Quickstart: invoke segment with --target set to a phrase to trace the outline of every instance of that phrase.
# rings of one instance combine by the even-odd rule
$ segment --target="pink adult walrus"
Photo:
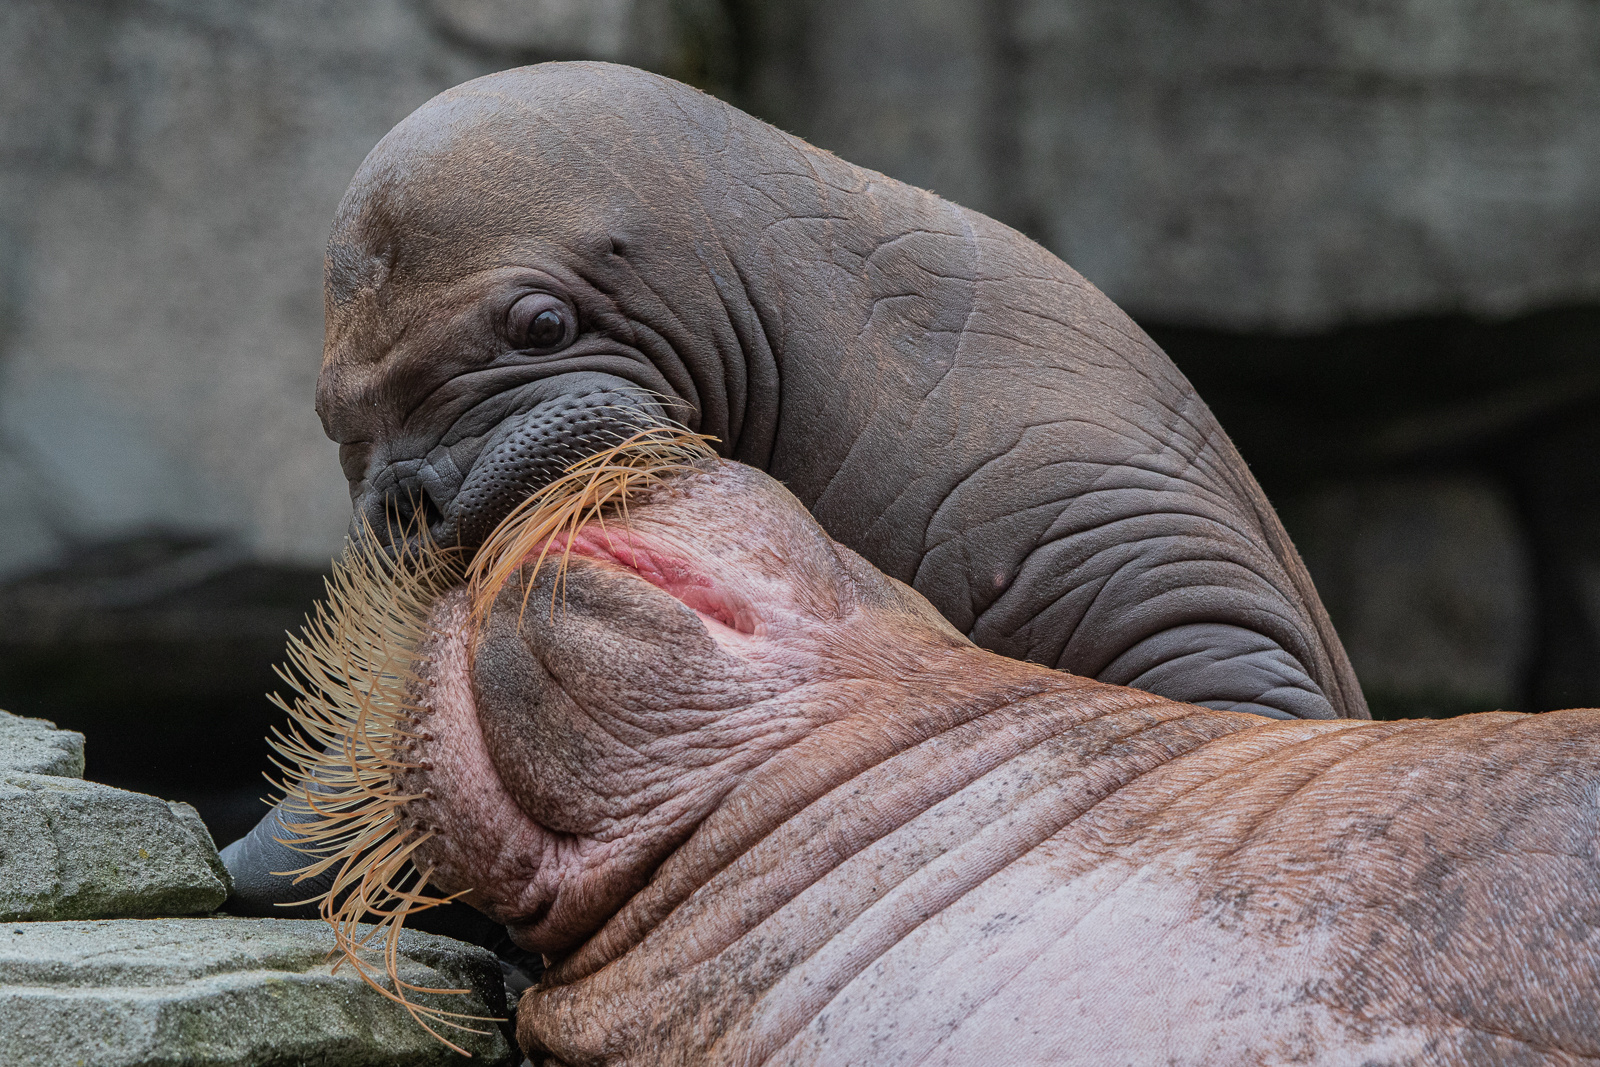
[[[408,817],[435,830],[419,861],[552,964],[520,1005],[518,1038],[536,1062],[570,1064],[914,1064],[1569,1063],[1600,1058],[1599,711],[1479,715],[1439,722],[1276,721],[1187,705],[1001,657],[975,648],[918,595],[831,540],[778,483],[744,466],[708,461],[630,509],[628,526],[586,527],[573,537],[562,607],[519,609],[526,589],[512,581],[485,627],[475,627],[460,590],[437,602],[422,656],[425,736]],[[531,605],[549,604],[554,567],[534,574]]]

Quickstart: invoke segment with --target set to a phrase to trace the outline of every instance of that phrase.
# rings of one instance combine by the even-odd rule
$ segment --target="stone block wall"
[[[1155,0],[739,0],[734,4],[747,52],[742,90],[753,110],[845,156],[1011,222],[1049,246],[1138,318],[1256,331],[1325,329],[1349,321],[1459,311],[1499,314],[1600,298],[1600,14],[1589,0]]]
[[[229,878],[204,824],[191,807],[85,780],[85,737],[0,710],[0,1067],[157,1067],[178,1063],[200,1067],[266,1067],[290,1063],[420,1067],[461,1062],[461,1053],[495,1066],[522,1060],[508,1036],[511,1011],[503,970],[492,952],[445,937],[407,929],[400,934],[396,975],[418,992],[419,1005],[471,1016],[467,1029],[438,1026],[459,1045],[459,1053],[420,1027],[407,1010],[333,954],[333,933],[323,921],[217,916],[229,895]],[[378,981],[386,981],[382,956],[373,950],[359,960]]]

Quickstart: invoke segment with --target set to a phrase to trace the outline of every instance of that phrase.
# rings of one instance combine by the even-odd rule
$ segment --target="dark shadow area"
[[[221,845],[244,833],[260,818],[268,788],[260,773],[268,766],[267,731],[285,718],[264,695],[283,688],[272,670],[284,657],[285,631],[297,631],[323,586],[320,572],[250,563],[234,546],[187,537],[155,534],[109,544],[85,546],[63,563],[0,588],[0,610],[8,621],[0,638],[0,707],[17,714],[45,718],[86,735],[87,777],[109,784],[195,804]]]
[[[1505,706],[1528,711],[1600,704],[1600,308],[1575,306],[1497,321],[1447,315],[1349,327],[1316,336],[1265,336],[1147,323],[1146,327],[1207,399],[1285,520],[1352,655],[1375,714],[1384,717],[1451,714]],[[1417,640],[1417,628],[1431,628],[1456,647],[1457,666],[1446,656],[1407,685],[1398,647]],[[1509,692],[1453,684],[1485,663],[1498,655],[1514,678]],[[1386,562],[1408,567],[1409,589],[1382,588]],[[1407,510],[1427,514],[1432,530],[1404,518]],[[1378,627],[1370,617],[1385,611],[1390,621]]]

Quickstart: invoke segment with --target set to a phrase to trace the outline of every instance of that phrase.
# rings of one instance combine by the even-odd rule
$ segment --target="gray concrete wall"
[[[1502,313],[1600,296],[1600,7],[1587,0],[799,0],[744,5],[755,58],[748,92],[754,108],[838,153],[1012,222],[1040,239],[1138,317],[1254,330],[1325,328],[1350,319],[1462,310]]]
[[[321,259],[330,218],[350,176],[371,146],[399,119],[437,92],[474,76],[548,56],[598,56],[683,72],[679,26],[716,28],[718,12],[682,0],[174,0],[9,0],[0,7],[0,577],[51,561],[70,545],[156,528],[209,531],[234,539],[261,559],[322,564],[337,551],[349,514],[334,447],[325,440],[310,405],[321,345]],[[706,68],[706,57],[689,56],[690,71]]]
[[[349,515],[334,447],[324,439],[310,403],[321,345],[321,258],[329,219],[350,174],[374,142],[398,119],[438,90],[486,69],[432,34],[416,11],[397,0],[340,3],[67,3],[12,0],[0,8],[0,255],[11,301],[0,373],[0,571],[47,559],[68,543],[158,525],[234,534],[265,558],[323,561],[336,549]]]
[[[389,126],[437,91],[483,72],[547,57],[621,58],[690,79],[823,146],[1011,222],[1050,246],[1146,323],[1273,337],[1444,312],[1509,317],[1551,306],[1600,304],[1600,7],[1591,0],[466,0],[10,0],[0,7],[0,582],[93,545],[156,529],[218,537],[255,560],[319,567],[338,549],[349,511],[335,456],[310,407],[321,342],[320,258],[329,220],[350,173]],[[1528,534],[1528,514],[1578,515],[1566,497],[1548,507],[1486,467],[1498,426],[1457,435],[1477,441],[1466,470],[1342,469],[1326,484],[1274,483],[1366,677],[1402,693],[1459,680],[1462,700],[1514,703],[1546,632],[1579,633],[1568,660],[1587,663],[1600,618],[1591,592],[1600,557],[1581,537]],[[1542,426],[1587,394],[1583,367],[1600,363],[1592,335],[1548,342],[1556,363],[1509,343],[1483,389],[1514,399],[1525,386],[1544,397],[1516,418]],[[1398,427],[1477,410],[1476,393],[1435,412],[1426,385],[1391,413]],[[1450,359],[1398,346],[1392,359],[1447,380]],[[1451,610],[1429,608],[1422,587],[1456,589]],[[1548,465],[1578,444],[1523,449]],[[1518,379],[1521,364],[1559,367],[1538,381]],[[1564,596],[1576,607],[1553,617],[1539,605]],[[1286,392],[1317,388],[1312,377],[1287,376]],[[1197,381],[1208,365],[1172,350]],[[1330,429],[1313,451],[1345,447]],[[1428,632],[1409,645],[1390,634]]]

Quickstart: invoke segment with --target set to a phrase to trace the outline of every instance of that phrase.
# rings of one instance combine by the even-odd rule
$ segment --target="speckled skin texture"
[[[503,591],[487,626],[475,627],[457,596],[440,602],[423,669],[427,769],[407,785],[434,791],[409,814],[439,832],[422,854],[440,888],[458,889],[552,967],[521,1003],[518,1038],[537,1061],[568,1064],[908,1064],[1573,1063],[1600,1055],[1600,875],[1596,846],[1600,712],[1496,713],[1435,722],[1288,722],[1188,705],[1003,658],[975,647],[916,594],[831,540],[781,486],[745,466],[712,463],[630,510],[630,522],[577,534],[563,593],[549,570]]]

